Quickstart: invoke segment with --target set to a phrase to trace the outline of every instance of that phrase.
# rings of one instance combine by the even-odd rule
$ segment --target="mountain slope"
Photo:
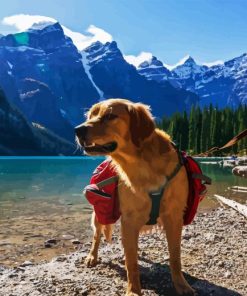
[[[68,155],[72,155],[75,151],[75,145],[68,142],[37,125],[30,125],[22,114],[13,104],[8,102],[2,89],[0,87],[0,155],[57,155],[61,154]]]
[[[26,32],[8,35],[0,38],[0,60],[11,65],[11,70],[7,74],[13,76],[15,81],[17,92],[19,91],[20,85],[24,79],[29,78],[42,82],[49,86],[50,90],[57,98],[57,104],[59,108],[65,111],[67,118],[73,126],[77,124],[81,121],[84,112],[83,108],[87,108],[97,101],[99,96],[97,91],[86,74],[81,60],[81,56],[69,37],[65,36],[62,28],[58,22],[47,26],[30,29]],[[2,85],[10,99],[13,99],[8,85]],[[26,112],[26,108],[22,111]]]
[[[104,44],[98,42],[94,43],[83,52],[86,58],[90,73],[94,82],[101,91],[102,91],[105,98],[116,97],[120,97],[130,99],[134,101],[141,101],[147,104],[151,105],[154,114],[161,117],[165,114],[169,115],[177,111],[182,111],[190,108],[192,103],[196,104],[198,100],[197,96],[184,90],[175,88],[168,82],[161,85],[155,81],[150,81],[138,73],[134,66],[131,65],[126,62],[121,52],[118,48],[115,41]]]
[[[59,109],[58,102],[56,97],[51,91],[47,85],[38,81],[28,78],[30,79],[25,79],[19,82],[19,89],[22,109],[26,116],[29,122],[34,122],[38,123],[47,128],[53,130],[56,134],[69,140],[74,142],[74,132],[73,128],[66,117],[66,114],[60,114],[64,110]]]

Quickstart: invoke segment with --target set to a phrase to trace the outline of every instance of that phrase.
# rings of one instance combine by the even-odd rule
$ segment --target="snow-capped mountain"
[[[157,58],[154,57],[150,60],[140,64],[137,69],[139,73],[147,78],[147,79],[156,81],[161,84],[169,81],[173,86],[185,89],[195,93],[200,97],[200,105],[203,106],[208,105],[211,103],[221,108],[226,106],[235,107],[241,104],[247,104],[247,58],[245,53],[241,56],[226,62],[223,64],[215,65],[210,67],[197,64],[193,58],[189,56],[179,65],[170,70],[167,69],[161,61],[157,62]],[[158,67],[154,65],[159,65]]]
[[[8,98],[13,99],[16,93],[22,94],[23,80],[29,78],[41,82],[47,85],[51,94],[56,97],[56,104],[53,104],[55,114],[60,112],[63,117],[67,119],[71,126],[78,124],[83,118],[84,109],[89,107],[98,100],[99,96],[97,91],[85,72],[80,54],[70,38],[65,35],[59,22],[41,26],[34,26],[26,32],[8,35],[0,38],[0,60],[3,65],[5,70],[0,70],[0,82]],[[21,98],[18,105],[26,113],[28,105],[24,109]],[[36,93],[33,91],[29,96],[29,102]],[[30,111],[33,113],[38,113],[39,109]]]
[[[121,52],[117,46],[116,42],[108,42],[104,44],[97,42],[93,43],[87,48],[80,52],[68,35],[73,36],[73,32],[56,22],[42,22],[31,27],[27,31],[0,37],[0,83],[8,98],[20,108],[30,122],[36,122],[50,129],[57,134],[71,141],[74,140],[73,126],[79,124],[83,119],[83,114],[91,105],[104,98],[115,97],[127,98],[136,101],[142,101],[152,106],[154,115],[161,117],[165,114],[171,114],[176,111],[181,111],[190,109],[191,104],[197,103],[199,99],[196,95],[185,90],[175,88],[168,82],[161,86],[155,81],[150,81],[138,73],[136,68],[126,62]]]
[[[161,117],[165,114],[169,115],[177,111],[185,110],[190,108],[192,104],[196,104],[198,101],[198,97],[189,92],[181,89],[176,89],[168,82],[165,84],[161,85],[155,81],[150,81],[138,73],[135,67],[126,62],[122,54],[115,41],[104,44],[98,42],[94,43],[82,52],[89,70],[91,78],[94,82],[97,88],[100,89],[104,98],[115,97],[127,98],[136,101],[141,101],[147,104],[151,105],[153,112],[156,116]]]
[[[175,77],[185,79],[196,79],[197,76],[200,75],[205,72],[208,68],[207,66],[202,65],[198,65],[195,61],[191,56],[187,56],[185,60],[184,58],[183,64],[176,66],[172,71]]]
[[[162,62],[155,57],[153,56],[151,59],[143,62],[138,66],[138,70],[139,74],[143,75],[149,80],[154,80],[158,82],[160,82],[164,80],[168,80],[168,77],[171,77],[172,75],[170,71],[164,66]]]
[[[32,26],[27,31],[0,37],[0,85],[6,94],[7,98],[21,110],[29,121],[38,123],[48,128],[57,134],[71,141],[74,139],[73,127],[83,120],[83,113],[93,104],[105,98],[118,97],[130,99],[134,101],[141,101],[151,106],[155,116],[160,117],[171,114],[177,111],[190,110],[192,104],[207,105],[211,102],[219,107],[236,106],[241,103],[247,103],[247,58],[246,54],[222,64],[211,66],[199,65],[190,55],[173,68],[169,70],[157,57],[152,57],[140,64],[137,68],[127,62],[115,41],[103,43],[96,41],[82,51],[76,46],[68,35],[73,36],[73,32],[56,22],[43,22]]]

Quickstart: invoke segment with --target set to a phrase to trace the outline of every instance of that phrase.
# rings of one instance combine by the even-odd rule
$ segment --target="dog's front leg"
[[[138,240],[139,232],[140,228],[134,219],[132,221],[129,216],[126,220],[123,216],[121,220],[122,241],[124,249],[125,255],[125,264],[127,272],[127,276],[128,284],[126,295],[127,296],[141,295],[141,288],[139,271],[138,262],[137,263],[138,257]]]
[[[97,264],[98,254],[98,250],[100,242],[100,240],[102,232],[102,225],[97,221],[95,213],[93,211],[92,216],[92,222],[93,232],[93,237],[91,249],[85,261],[86,266],[88,267],[92,267],[96,265]]]

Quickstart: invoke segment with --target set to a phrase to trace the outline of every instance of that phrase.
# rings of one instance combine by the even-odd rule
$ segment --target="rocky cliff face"
[[[61,154],[66,155],[72,155],[75,151],[75,146],[50,132],[43,127],[38,125],[33,125],[29,124],[23,114],[11,103],[9,103],[5,96],[4,92],[0,88],[0,155],[57,155]]]
[[[19,84],[19,90],[22,109],[27,118],[30,122],[34,122],[42,125],[56,133],[58,135],[72,141],[74,140],[74,133],[73,128],[69,121],[69,119],[60,107],[56,96],[52,92],[47,85],[38,81],[28,78],[20,81]]]

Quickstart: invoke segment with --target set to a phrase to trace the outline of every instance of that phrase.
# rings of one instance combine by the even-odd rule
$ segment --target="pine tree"
[[[239,107],[237,111],[238,130],[238,133],[240,133],[247,128],[247,117],[246,106],[243,106],[243,105]],[[245,137],[244,139],[240,140],[237,145],[238,149],[239,152],[244,150],[247,149],[247,142]]]
[[[195,136],[196,132],[195,121],[195,108],[193,104],[190,114],[189,119],[189,142],[188,147],[189,153],[193,153],[195,149]]]
[[[214,109],[212,113],[211,122],[211,146],[214,147],[220,146],[221,133],[222,127],[220,125],[220,112],[219,112],[217,107]]]
[[[202,121],[201,138],[201,152],[205,152],[209,150],[210,148],[210,112],[208,108],[204,107],[202,114]]]
[[[183,116],[181,124],[181,150],[186,151],[188,149],[189,135],[189,125],[187,113],[184,110],[183,115]]]
[[[198,107],[193,106],[188,118],[187,113],[183,111],[183,114],[177,113],[173,114],[171,118],[164,117],[159,126],[169,133],[173,140],[181,150],[187,150],[191,154],[204,152],[216,146],[221,147],[236,135],[246,129],[247,129],[247,105],[239,106],[239,109],[234,110],[227,108],[219,110],[211,105],[202,110]],[[238,144],[222,152],[224,153],[238,153],[241,151],[247,153],[247,137],[243,138]]]
[[[195,147],[194,149],[195,153],[199,153],[202,152],[201,149],[201,137],[202,121],[202,115],[201,111],[199,107],[197,107],[195,111],[195,123],[196,127],[195,132]]]

